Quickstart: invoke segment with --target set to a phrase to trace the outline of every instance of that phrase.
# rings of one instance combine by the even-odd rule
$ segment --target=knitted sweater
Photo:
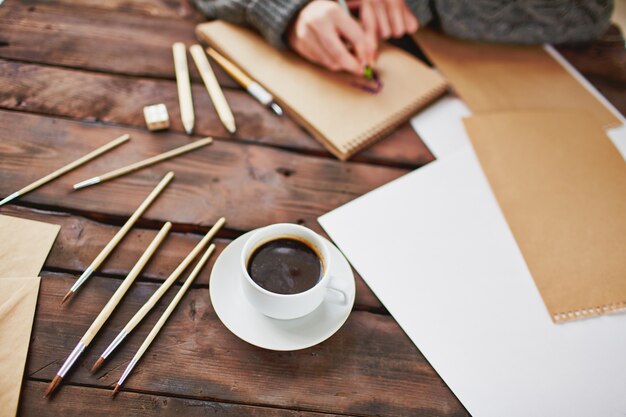
[[[438,25],[443,32],[456,37],[475,40],[531,44],[538,43],[559,43],[589,41],[598,37],[608,28],[614,0],[405,0],[422,27],[432,23]],[[194,0],[198,8],[210,18],[221,19],[238,24],[250,26],[258,31],[273,45],[280,48],[285,47],[284,34],[296,15],[310,0]]]

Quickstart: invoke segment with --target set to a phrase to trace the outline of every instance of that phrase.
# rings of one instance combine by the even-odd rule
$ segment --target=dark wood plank
[[[61,212],[53,212],[14,206],[8,206],[1,209],[0,214],[8,215],[57,224],[62,227],[43,269],[70,271],[78,275],[83,272],[100,251],[119,229],[118,227],[87,219],[83,217]],[[163,281],[198,242],[203,235],[192,233],[171,233],[143,271],[139,280]],[[154,229],[135,227],[100,268],[98,272],[120,278],[126,276],[134,264],[158,232]],[[355,273],[357,290],[355,304],[355,309],[382,312],[387,312],[359,275]],[[219,238],[214,241],[216,245],[216,253],[209,261],[207,268],[211,269],[217,257],[232,240]],[[205,274],[196,279],[194,286],[209,286],[209,275]]]
[[[88,121],[101,121],[107,123],[145,128],[142,110],[143,106],[160,102],[165,103],[170,113],[171,131],[184,132],[180,118],[176,85],[172,80],[142,79],[14,62],[0,60],[0,107]],[[246,93],[240,90],[226,90],[226,95],[237,121],[238,130],[235,137],[244,141],[251,141],[331,157],[322,146],[288,117],[277,117],[258,103]],[[393,165],[420,166],[433,160],[432,155],[407,122],[383,141],[359,153],[353,160],[376,162]],[[193,96],[196,112],[196,133],[200,135],[229,137],[219,120],[207,93],[201,84],[193,84]]]
[[[163,18],[186,19],[196,21],[201,21],[205,19],[201,12],[195,8],[190,0],[109,0],[105,1],[97,0],[21,0],[21,3],[30,7],[35,8],[40,4],[50,4],[84,8],[85,7],[93,8],[103,12],[119,11],[124,13],[163,17]]]
[[[68,385],[64,386],[52,401],[43,398],[41,393],[45,391],[47,383],[31,380],[26,382],[22,390],[20,407],[17,416],[56,417],[84,416],[87,412],[90,417],[130,416],[137,417],[152,417],[157,415],[161,417],[205,417],[209,416],[230,417],[248,416],[253,417],[331,417],[336,415],[254,406],[250,406],[210,401],[189,399],[129,392],[120,392],[113,401],[110,396],[110,390]]]
[[[195,21],[144,15],[112,10],[105,12],[96,8],[67,5],[11,1],[0,7],[0,38],[3,46],[0,51],[2,57],[27,61],[53,64],[115,73],[174,79],[171,45],[177,40],[190,45],[196,42],[194,34]]]
[[[101,72],[169,79],[175,79],[171,46],[175,42],[183,42],[189,46],[197,42],[194,32],[196,24],[205,19],[185,0],[168,2],[167,6],[159,0],[115,0],[106,2],[87,0],[61,0],[51,2],[47,0],[21,0],[3,4],[0,10],[0,57],[17,60],[86,69]],[[213,66],[222,87],[241,88],[218,66]],[[189,69],[192,81],[200,84],[201,78],[188,54]],[[194,16],[190,19],[171,16],[172,12]],[[46,45],[42,48],[33,48],[32,45]],[[150,11],[147,13],[137,13],[138,10]]]
[[[123,129],[0,110],[0,194],[5,196],[96,147],[126,132],[131,134],[133,140],[102,157],[21,198],[22,202],[48,206],[62,206],[70,210],[128,217],[167,171],[175,170],[175,180],[146,212],[143,218],[156,222],[170,221],[205,232],[219,217],[226,216],[230,230],[248,231],[267,224],[282,222],[300,223],[320,231],[316,217],[406,173],[403,169],[371,166],[359,163],[346,163],[330,159],[306,156],[266,147],[218,141],[207,147],[100,185],[74,192],[70,186],[79,181],[189,142],[186,136],[171,133],[156,136],[139,130]]]
[[[312,348],[293,352],[277,352],[260,349],[239,340],[220,323],[211,307],[205,287],[190,290],[125,385],[128,390],[150,394],[162,394],[204,400],[222,401],[333,413],[337,412],[362,415],[433,416],[466,416],[467,412],[391,317],[354,311],[342,329],[328,340]],[[50,380],[75,343],[118,285],[114,280],[93,277],[70,306],[60,307],[59,302],[74,278],[65,275],[45,273],[43,277],[26,375],[31,378]],[[146,320],[95,376],[89,374],[88,369],[101,351],[112,339],[115,334],[156,288],[157,284],[142,282],[134,285],[110,320],[79,362],[74,372],[65,377],[70,383],[112,388],[125,366],[175,292],[170,290]]]

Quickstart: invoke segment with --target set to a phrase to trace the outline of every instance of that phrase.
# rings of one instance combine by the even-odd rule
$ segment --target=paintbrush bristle
[[[61,302],[61,306],[62,305],[74,294],[74,292],[70,290],[64,297]]]
[[[101,367],[105,360],[105,358],[101,356],[94,364],[91,369],[91,373],[94,373]]]
[[[45,398],[49,397],[56,389],[59,385],[62,379],[62,377],[58,375],[55,375],[55,376],[49,385],[45,394],[44,397]]]
[[[116,384],[116,385],[111,395],[113,396],[111,397],[115,397],[115,396],[118,392],[121,386],[120,384]]]

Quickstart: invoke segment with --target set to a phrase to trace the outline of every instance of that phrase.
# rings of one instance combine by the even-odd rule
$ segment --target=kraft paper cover
[[[196,29],[197,36],[233,62],[260,84],[265,87],[286,110],[333,154],[342,159],[346,159],[364,147],[379,139],[431,102],[446,90],[446,84],[442,77],[417,59],[400,49],[390,46],[382,46],[376,68],[384,86],[378,94],[372,94],[352,87],[341,77],[306,61],[290,51],[279,51],[268,44],[257,34],[249,30],[220,21],[199,24]]]
[[[0,417],[12,417],[16,414],[23,375],[37,300],[38,290],[40,281],[40,277],[22,277],[16,278],[0,277],[0,411]]]
[[[474,113],[483,113],[495,111],[526,110],[578,110],[591,112],[605,128],[618,126],[622,123],[565,69],[540,46],[509,45],[466,41],[447,37],[430,30],[421,30],[413,37],[424,51]]]
[[[550,314],[555,322],[586,317],[626,309],[626,163],[592,115],[581,112],[504,112],[485,115],[477,115],[463,120],[480,162]]]
[[[34,317],[40,280],[38,276],[61,226],[25,219],[0,215],[0,417],[12,417],[16,414],[25,364],[27,356],[32,325]]]
[[[0,214],[0,277],[7,276],[20,277],[18,276],[31,277],[38,276],[61,226],[36,221],[13,217]]]

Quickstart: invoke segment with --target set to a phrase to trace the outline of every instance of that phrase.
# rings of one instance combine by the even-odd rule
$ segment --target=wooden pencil
[[[73,188],[76,190],[100,183],[116,178],[129,173],[188,152],[210,144],[212,143],[212,138],[208,137],[203,139],[192,142],[174,149],[114,170],[89,179],[85,180],[73,185]]]
[[[156,304],[163,295],[177,279],[198,254],[208,243],[222,226],[225,222],[225,218],[220,218],[216,223],[189,253],[170,275],[127,323],[101,355],[91,368],[91,372],[97,371],[107,358],[115,349],[132,331]]]
[[[231,110],[220,86],[217,80],[205,53],[200,45],[196,44],[189,48],[191,55],[200,73],[202,79],[213,103],[220,119],[225,128],[232,134],[236,132],[235,120]]]
[[[203,255],[173,299],[152,329],[132,359],[126,368],[115,387],[112,394],[114,396],[118,391],[130,373],[146,351],[174,310],[196,277],[202,269],[211,255],[215,248],[215,244],[211,244],[207,250]]]
[[[161,243],[171,228],[172,224],[170,222],[166,222],[136,263],[124,280],[92,323],[72,352],[68,357],[49,385],[44,397],[48,397],[59,385],[62,379],[71,368],[78,358],[93,339],[113,312],[123,297],[134,281]]]
[[[149,206],[169,183],[174,176],[174,172],[168,172],[135,211],[122,227],[107,244],[73,285],[63,299],[61,304],[65,303],[80,287],[102,263],[119,243]]]
[[[125,134],[79,158],[72,162],[62,167],[15,192],[0,201],[0,206],[1,206],[53,180],[74,169],[129,140],[130,138],[129,134]]]
[[[187,61],[186,48],[183,42],[177,42],[172,46],[176,77],[180,111],[182,124],[187,134],[191,135],[194,127],[195,119],[188,67]]]

